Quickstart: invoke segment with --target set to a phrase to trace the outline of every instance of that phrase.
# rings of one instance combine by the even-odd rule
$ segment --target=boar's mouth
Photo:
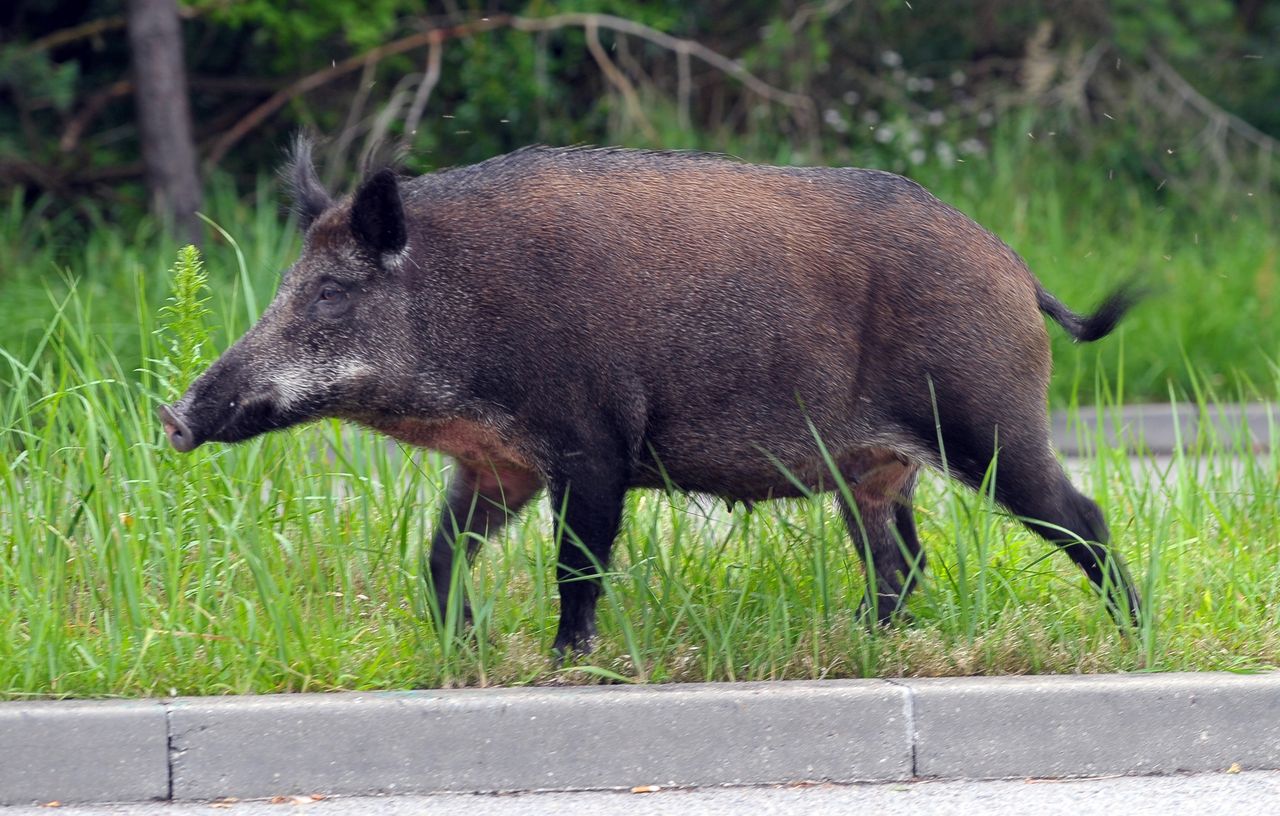
[[[189,452],[209,441],[232,443],[244,441],[264,433],[285,428],[318,416],[311,403],[300,403],[284,411],[270,400],[252,400],[247,403],[235,402],[218,411],[211,411],[205,402],[191,403],[185,398],[174,405],[161,405],[156,409],[166,437],[174,449],[183,453]]]

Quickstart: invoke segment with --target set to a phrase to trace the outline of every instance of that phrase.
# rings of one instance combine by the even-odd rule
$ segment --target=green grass
[[[471,580],[476,614],[475,637],[442,637],[426,616],[418,555],[438,503],[445,466],[437,457],[402,450],[369,433],[326,423],[182,456],[164,446],[151,410],[173,387],[154,373],[134,379],[84,331],[76,296],[49,331],[50,363],[7,359],[7,392],[0,409],[4,530],[0,558],[0,694],[8,697],[189,694],[585,681],[606,678],[651,681],[1178,669],[1251,669],[1280,665],[1280,539],[1276,453],[1250,456],[1245,439],[1201,439],[1203,458],[1178,457],[1150,483],[1134,477],[1126,454],[1105,450],[1088,464],[1082,486],[1098,495],[1155,614],[1142,632],[1122,637],[1074,566],[974,495],[937,478],[926,481],[919,498],[920,527],[932,566],[911,606],[914,626],[870,632],[851,617],[862,588],[861,568],[828,501],[764,504],[748,515],[653,492],[633,494],[601,612],[601,642],[588,670],[556,672],[547,659],[556,613],[549,511],[541,507],[485,548]]]
[[[625,680],[648,681],[1196,669],[1252,670],[1280,664],[1280,452],[1253,453],[1246,437],[1201,438],[1196,457],[1176,457],[1151,480],[1133,477],[1133,456],[1103,448],[1087,462],[1079,486],[1097,497],[1154,613],[1144,630],[1122,637],[1076,568],[974,495],[937,477],[925,481],[916,506],[930,569],[910,607],[915,625],[871,632],[852,618],[863,589],[862,568],[829,501],[766,504],[751,515],[659,493],[633,493],[600,612],[601,640],[587,668],[554,669],[547,658],[555,626],[554,549],[545,502],[485,548],[472,576],[475,635],[442,637],[426,615],[419,554],[435,517],[448,462],[330,422],[179,456],[164,445],[154,412],[263,307],[297,243],[262,190],[243,201],[218,188],[212,211],[242,246],[209,245],[210,314],[194,307],[191,292],[165,312],[175,248],[141,221],[131,230],[102,226],[76,242],[60,238],[59,222],[28,211],[16,198],[0,214],[0,337],[0,697],[154,695]],[[1169,288],[1115,336],[1095,346],[1057,346],[1053,406],[1189,396],[1209,411],[1218,399],[1276,396],[1275,260],[1280,243],[1261,210],[1222,214],[1200,234],[1187,227],[1189,216],[1158,212],[1138,199],[1114,206],[1076,199],[1052,170],[1028,170],[1025,178],[992,162],[988,184],[973,176],[933,185],[1016,245],[1050,287],[1081,309],[1133,269],[1146,269]]]
[[[1252,456],[1245,439],[1201,439],[1203,458],[1178,457],[1151,483],[1134,477],[1126,454],[1105,450],[1090,461],[1082,486],[1098,496],[1156,614],[1143,632],[1122,638],[1075,568],[976,496],[939,479],[928,480],[919,496],[920,530],[932,565],[911,607],[916,625],[871,633],[851,617],[862,590],[862,569],[831,506],[822,500],[761,505],[749,515],[657,493],[633,494],[601,612],[601,642],[587,670],[556,672],[546,658],[555,624],[554,551],[548,512],[542,507],[485,548],[471,581],[476,615],[475,637],[442,637],[427,617],[418,559],[438,502],[446,464],[437,457],[400,449],[366,432],[327,423],[182,456],[164,446],[152,410],[193,368],[148,318],[157,310],[137,286],[142,357],[155,361],[139,374],[128,370],[92,331],[91,300],[74,291],[46,330],[43,350],[25,359],[6,354],[0,410],[0,518],[0,695],[148,695],[584,681],[605,678],[651,681],[1175,669],[1247,669],[1280,665],[1280,542],[1276,453]],[[189,311],[166,316],[175,325],[192,318]]]

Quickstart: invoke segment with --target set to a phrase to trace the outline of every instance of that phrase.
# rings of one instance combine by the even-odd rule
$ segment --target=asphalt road
[[[853,785],[717,788],[639,792],[530,793],[511,795],[450,795],[336,798],[283,797],[276,801],[197,803],[78,807],[0,807],[1,816],[104,816],[120,814],[143,816],[207,816],[220,812],[236,816],[284,816],[291,813],[324,816],[504,816],[586,814],[593,816],[665,816],[799,814],[814,816],[873,813],[877,816],[940,816],[944,814],[1024,814],[1078,816],[1145,816],[1260,814],[1280,813],[1280,772],[1249,772],[1156,777],[1119,777],[1079,780],[950,781]]]

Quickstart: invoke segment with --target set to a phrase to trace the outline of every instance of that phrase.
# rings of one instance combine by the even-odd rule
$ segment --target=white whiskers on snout
[[[279,410],[285,410],[303,401],[316,390],[318,384],[315,372],[301,367],[291,366],[280,370],[270,375],[269,381],[275,390]]]
[[[364,361],[349,358],[323,368],[314,368],[296,365],[290,365],[272,373],[268,381],[275,391],[278,410],[287,410],[332,387],[361,379],[376,373],[375,368]]]

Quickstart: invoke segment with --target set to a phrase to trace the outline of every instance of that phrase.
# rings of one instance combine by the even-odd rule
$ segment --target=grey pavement
[[[867,813],[879,816],[977,816],[984,814],[1036,814],[1040,816],[1187,816],[1248,814],[1261,816],[1280,812],[1280,772],[1247,772],[1154,777],[1121,777],[1063,780],[954,781],[839,785],[834,784],[683,789],[642,793],[618,792],[531,793],[511,795],[446,794],[442,795],[310,799],[303,797],[258,801],[49,808],[0,808],[2,816],[43,816],[54,812],[66,816],[205,816],[224,813],[234,816],[502,816],[585,814],[600,816],[724,816],[783,814],[826,816]]]
[[[1237,456],[1221,456],[1211,459],[1189,456],[1178,462],[1173,454],[1142,454],[1132,453],[1127,458],[1127,463],[1135,483],[1151,490],[1167,492],[1179,489],[1181,476],[1188,476],[1193,483],[1202,484],[1211,483],[1221,489],[1237,489],[1243,484],[1252,464]],[[1080,486],[1087,485],[1095,470],[1096,459],[1072,457],[1063,460],[1063,466],[1070,477]]]
[[[188,800],[306,795],[358,795],[769,784],[804,782],[902,781],[921,778],[1058,777],[1280,769],[1280,676],[1279,672],[1249,675],[1218,673],[723,683],[252,696],[96,703],[0,703],[0,803]]]
[[[1124,405],[1111,409],[1081,408],[1078,412],[1054,411],[1052,418],[1052,436],[1059,453],[1069,457],[1085,455],[1102,445],[1158,454],[1168,454],[1180,448],[1195,450],[1198,441],[1205,444],[1211,437],[1217,440],[1219,449],[1230,450],[1242,447],[1235,442],[1248,442],[1243,447],[1258,450],[1271,449],[1280,438],[1280,405],[1265,403],[1247,403],[1238,405],[1228,404],[1208,406],[1203,413],[1195,404]]]

